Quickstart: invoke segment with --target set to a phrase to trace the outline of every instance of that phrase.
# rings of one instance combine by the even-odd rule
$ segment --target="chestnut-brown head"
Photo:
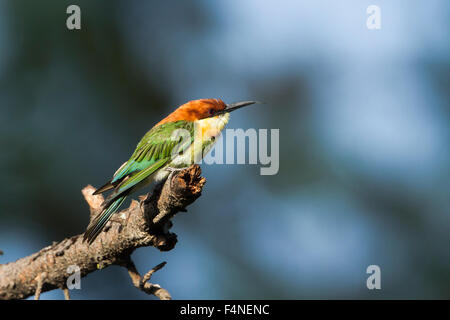
[[[182,105],[168,116],[161,121],[157,125],[169,122],[173,122],[181,120],[190,121],[195,121],[211,117],[215,117],[228,112],[231,112],[239,108],[250,105],[257,102],[251,101],[246,101],[230,104],[225,104],[222,100],[218,99],[200,99],[190,101]]]

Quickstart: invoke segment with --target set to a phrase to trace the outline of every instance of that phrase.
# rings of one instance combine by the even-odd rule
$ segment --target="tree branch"
[[[63,291],[65,300],[70,300],[70,295],[69,290],[66,286],[64,289],[63,287]]]
[[[35,294],[35,300],[39,300],[42,289],[43,284],[45,279],[48,273],[44,272],[40,274],[39,274],[36,279],[37,282]]]
[[[201,172],[199,165],[193,165],[187,169],[171,174],[164,184],[156,187],[151,194],[137,202],[134,199],[129,207],[115,215],[115,220],[108,222],[104,230],[91,245],[82,241],[83,235],[77,235],[52,244],[31,255],[10,263],[0,265],[0,299],[21,299],[26,298],[34,294],[38,298],[40,293],[59,288],[65,290],[68,276],[67,270],[69,266],[75,265],[80,268],[81,278],[97,270],[112,265],[119,265],[127,268],[134,285],[145,292],[156,296],[162,299],[170,299],[170,294],[165,290],[154,284],[148,283],[152,274],[165,265],[161,264],[150,270],[142,279],[130,257],[133,251],[140,247],[153,246],[162,251],[172,250],[177,241],[177,235],[168,231],[172,225],[171,218],[199,197],[206,179],[200,176]],[[86,186],[82,192],[90,208],[91,218],[98,214],[103,199],[102,195],[91,195],[96,190],[91,186]]]
[[[150,279],[153,273],[163,268],[166,263],[166,261],[156,266],[149,271],[147,273],[144,277],[141,277],[133,261],[130,258],[124,266],[128,269],[128,272],[132,281],[136,288],[137,288],[148,294],[155,295],[161,300],[170,300],[171,297],[168,291],[162,288],[157,284],[152,284],[148,282]]]

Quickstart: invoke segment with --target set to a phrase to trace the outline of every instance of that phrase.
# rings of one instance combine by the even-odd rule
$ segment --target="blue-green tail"
[[[126,198],[126,196],[121,196],[116,199],[112,202],[108,204],[98,216],[94,218],[94,219],[89,225],[83,237],[83,241],[87,240],[90,245],[100,233],[113,214],[117,211],[123,202]]]

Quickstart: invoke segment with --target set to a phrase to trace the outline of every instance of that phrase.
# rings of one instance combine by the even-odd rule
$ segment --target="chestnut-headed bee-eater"
[[[130,159],[117,170],[110,181],[95,191],[94,194],[99,194],[112,189],[111,195],[107,196],[102,205],[102,211],[90,222],[84,235],[83,241],[93,242],[100,233],[109,219],[117,211],[128,195],[144,187],[153,182],[162,182],[169,176],[170,172],[189,166],[203,157],[211,147],[229,120],[229,113],[240,108],[254,104],[256,101],[246,101],[228,104],[219,99],[201,99],[188,102],[179,107],[147,132],[138,144]],[[182,141],[183,136],[177,137],[175,132],[181,129],[188,133],[189,138]]]

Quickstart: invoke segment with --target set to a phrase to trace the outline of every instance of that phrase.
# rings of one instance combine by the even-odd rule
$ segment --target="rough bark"
[[[142,291],[155,295],[161,299],[170,299],[170,294],[165,290],[154,284],[148,283],[153,272],[163,267],[165,263],[160,264],[141,277],[131,259],[132,252],[137,248],[147,246],[153,246],[162,251],[172,250],[177,241],[177,235],[168,231],[172,225],[171,219],[177,212],[186,211],[185,207],[195,201],[201,194],[202,188],[206,180],[200,176],[201,171],[198,165],[194,165],[189,168],[171,174],[165,183],[157,187],[146,197],[141,197],[139,202],[134,200],[128,208],[114,215],[103,231],[91,245],[82,241],[83,235],[76,235],[55,243],[31,255],[9,263],[0,265],[0,299],[22,299],[34,295],[39,298],[40,293],[59,288],[66,291],[66,280],[71,275],[67,272],[68,266],[75,265],[79,267],[82,277],[90,273],[111,265],[119,265],[127,268],[133,284]],[[91,219],[99,212],[103,197],[99,195],[92,195],[95,189],[90,185],[81,190],[91,210]]]

